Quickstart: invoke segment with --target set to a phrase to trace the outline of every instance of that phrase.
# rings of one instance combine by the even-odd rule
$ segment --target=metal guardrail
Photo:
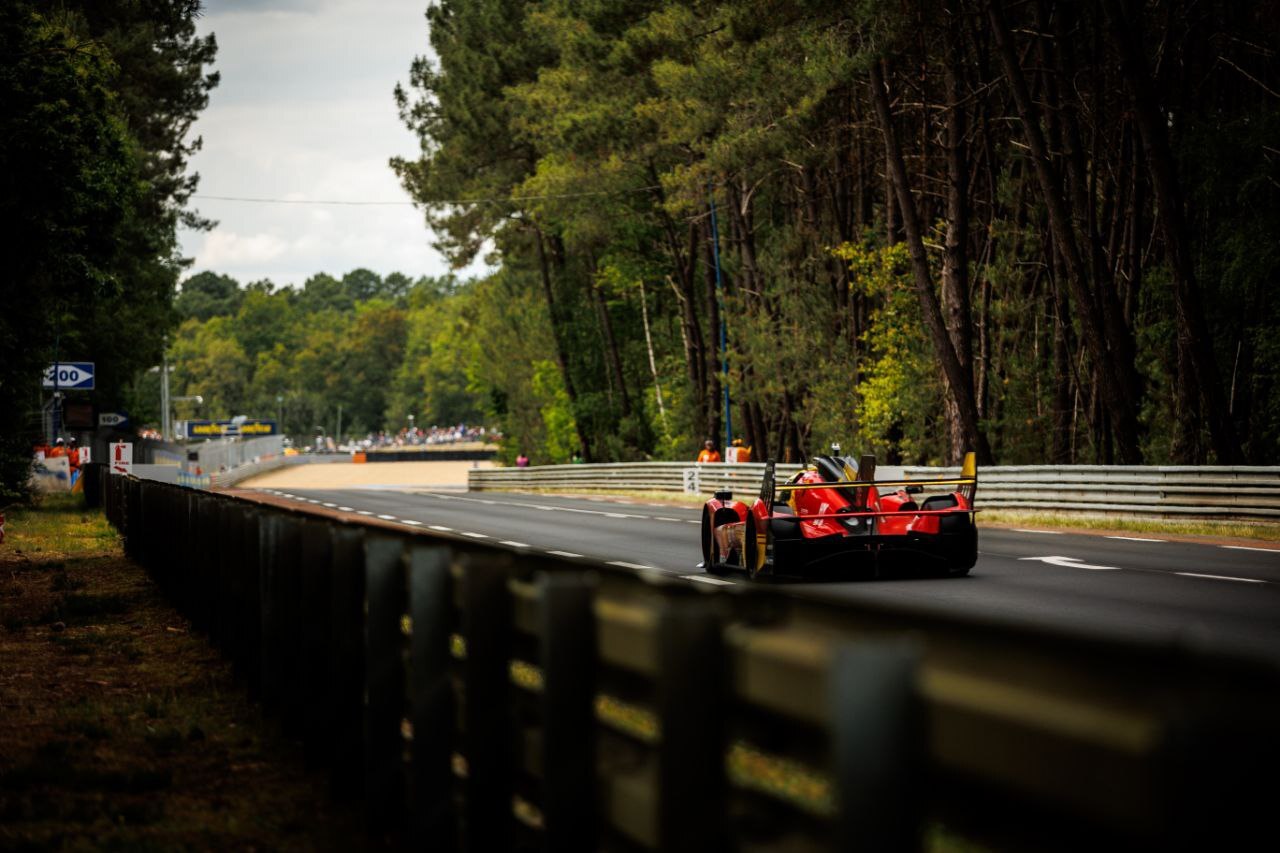
[[[1122,516],[1146,516],[1256,520],[1280,520],[1280,467],[1072,466],[998,466],[979,469],[978,508],[1009,509]],[[750,494],[758,492],[765,465],[757,463],[739,465],[656,462],[479,469],[468,472],[470,490],[535,489],[582,489],[626,491],[711,492],[724,489]],[[905,467],[879,466],[879,477],[934,477],[955,474],[959,468]],[[779,478],[795,472],[800,466],[778,465]]]
[[[1213,656],[1191,647],[1066,633],[1035,624],[999,624],[897,603],[823,603],[789,594],[787,587],[711,587],[656,573],[546,557],[375,519],[359,524],[322,513],[121,476],[102,476],[101,496],[130,556],[141,562],[183,613],[228,655],[266,712],[303,743],[310,765],[328,770],[336,794],[361,797],[370,832],[413,846],[478,851],[534,848],[552,850],[914,849],[933,820],[1030,837],[1027,846],[1228,849],[1268,829],[1280,743],[1280,673],[1274,663]]]

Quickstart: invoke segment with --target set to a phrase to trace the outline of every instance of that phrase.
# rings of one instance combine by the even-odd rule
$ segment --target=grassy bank
[[[322,781],[303,772],[299,750],[273,736],[214,649],[165,602],[142,570],[123,556],[118,538],[98,511],[84,511],[77,496],[48,497],[39,508],[8,511],[7,538],[0,554],[0,849],[341,849],[364,844],[351,815],[330,810]]]

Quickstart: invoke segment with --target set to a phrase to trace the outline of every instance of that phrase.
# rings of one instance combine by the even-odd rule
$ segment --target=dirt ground
[[[270,488],[323,489],[389,487],[416,487],[465,486],[467,482],[467,471],[474,467],[485,468],[493,467],[490,461],[433,461],[429,462],[383,462],[359,464],[344,462],[293,465],[268,472],[237,484],[238,489]]]
[[[304,772],[300,748],[275,736],[214,649],[167,604],[141,569],[123,557],[118,540],[99,512],[82,511],[77,498],[48,499],[43,510],[9,512],[8,540],[0,549],[0,850],[210,850],[334,850],[368,846],[353,812],[330,805],[324,779]]]

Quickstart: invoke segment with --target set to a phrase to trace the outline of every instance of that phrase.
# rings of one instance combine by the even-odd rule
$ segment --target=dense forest
[[[360,436],[385,429],[395,431],[410,425],[411,415],[419,426],[482,422],[493,406],[480,389],[487,387],[477,368],[476,338],[471,332],[469,317],[483,287],[466,287],[451,278],[412,280],[398,272],[382,277],[367,269],[356,269],[339,278],[324,274],[312,275],[301,288],[277,287],[266,279],[244,285],[227,276],[205,271],[186,279],[174,304],[181,321],[171,337],[167,356],[172,367],[171,390],[176,397],[201,397],[203,402],[183,399],[174,404],[180,418],[283,417],[283,431],[297,436],[328,435]],[[144,421],[159,421],[158,375],[144,373],[131,389],[135,410]]]
[[[7,0],[0,8],[0,211],[7,267],[0,299],[0,506],[25,492],[32,439],[40,435],[40,375],[45,365],[56,360],[94,360],[97,367],[97,398],[107,406],[119,404],[139,371],[159,362],[165,333],[174,323],[173,294],[184,264],[178,252],[177,227],[206,228],[211,226],[187,206],[198,177],[188,172],[188,159],[201,143],[188,132],[219,78],[208,70],[216,51],[215,39],[196,35],[199,0],[60,0],[56,3]]]
[[[726,362],[733,431],[756,447],[756,457],[794,458],[831,440],[895,461],[953,461],[965,448],[1002,463],[1274,463],[1280,460],[1280,341],[1280,119],[1279,8],[1273,3],[1224,0],[1032,0],[635,2],[631,0],[442,0],[426,9],[431,50],[413,64],[409,85],[395,91],[403,118],[422,140],[421,156],[392,162],[445,252],[459,267],[486,252],[500,265],[467,315],[472,341],[448,357],[493,362],[517,375],[500,390],[471,367],[472,389],[541,462],[579,450],[590,460],[688,454],[703,437],[725,435],[722,371]]]

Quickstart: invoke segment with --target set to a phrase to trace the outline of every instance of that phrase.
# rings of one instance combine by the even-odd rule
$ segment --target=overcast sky
[[[412,277],[447,273],[447,263],[430,245],[431,235],[387,164],[391,155],[417,156],[417,138],[400,122],[392,94],[396,82],[407,84],[411,59],[429,51],[424,0],[207,0],[200,32],[216,34],[221,81],[193,130],[205,143],[190,165],[202,178],[196,195],[305,200],[388,201],[402,204],[375,206],[246,203],[198,198],[192,204],[201,214],[219,223],[211,232],[182,232],[182,252],[195,261],[189,273],[212,269],[246,282],[268,277],[278,284],[299,285],[316,271],[338,275],[362,266],[383,274],[398,270]],[[461,275],[482,273],[479,265]]]

